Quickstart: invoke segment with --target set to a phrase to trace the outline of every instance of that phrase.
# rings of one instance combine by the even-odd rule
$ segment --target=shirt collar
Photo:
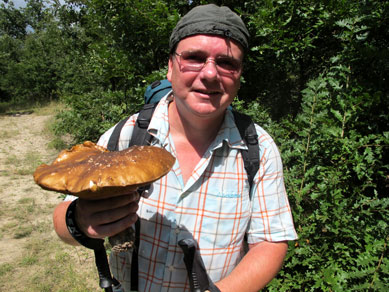
[[[155,110],[151,120],[148,128],[148,132],[158,140],[151,144],[157,143],[164,147],[167,145],[168,141],[169,130],[168,117],[168,106],[172,99],[171,95],[172,91],[171,91],[163,97],[159,102]]]
[[[156,108],[153,115],[148,128],[148,132],[152,135],[159,141],[158,144],[165,146],[168,142],[169,129],[168,118],[168,106],[172,99],[171,91],[161,99]],[[231,148],[242,149],[248,149],[244,142],[235,123],[235,120],[232,111],[228,109],[226,112],[224,120],[218,133],[215,139],[210,148],[210,149],[214,150],[223,146],[223,142]]]
[[[213,150],[219,148],[223,146],[223,142],[231,148],[242,149],[248,149],[244,142],[235,123],[234,115],[231,110],[226,110],[225,117],[217,136],[212,146]]]

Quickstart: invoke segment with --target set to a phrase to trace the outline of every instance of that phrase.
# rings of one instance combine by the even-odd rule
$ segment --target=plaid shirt
[[[244,255],[243,248],[244,234],[248,233],[248,242],[252,244],[264,241],[275,241],[293,240],[297,238],[293,223],[290,207],[284,186],[282,164],[279,152],[272,138],[260,127],[256,125],[260,150],[260,168],[255,177],[250,201],[250,189],[240,150],[247,149],[236,126],[231,112],[227,111],[224,122],[216,138],[198,164],[185,185],[178,161],[167,175],[154,183],[148,193],[148,198],[141,198],[138,212],[141,222],[139,253],[139,291],[153,292],[158,291],[189,291],[189,284],[182,251],[177,243],[184,238],[194,238],[198,243],[201,255],[210,278],[215,282],[227,276],[239,262]],[[154,136],[152,145],[164,148],[175,155],[174,143],[169,133],[168,114],[169,98],[165,97],[158,105],[149,126],[148,131]],[[125,252],[111,256],[111,268],[114,275],[122,284],[126,291],[130,291],[131,252]],[[137,114],[128,120],[121,133],[119,144],[120,150],[127,146],[131,137]],[[99,144],[106,147],[112,132],[112,128],[101,137]]]

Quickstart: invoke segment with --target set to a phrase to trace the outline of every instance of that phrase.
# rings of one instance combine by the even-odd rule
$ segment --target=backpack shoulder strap
[[[118,151],[118,144],[121,131],[124,125],[127,121],[130,118],[128,117],[119,122],[115,127],[110,137],[107,145],[107,149],[110,151]]]
[[[136,145],[147,145],[151,142],[152,136],[146,131],[149,125],[153,114],[158,103],[153,103],[149,104],[145,104],[142,109],[139,113],[136,122],[131,139],[128,146],[129,147]],[[138,291],[138,274],[139,276],[138,268],[138,255],[140,232],[140,219],[137,219],[135,226],[136,237],[135,244],[135,250],[132,255],[131,274],[131,291]],[[141,192],[145,189],[149,189],[150,185],[142,187],[137,191]]]
[[[129,143],[128,147],[135,145],[146,145],[150,142],[152,137],[147,131],[147,129],[154,111],[158,103],[154,103],[152,104],[145,104],[141,111],[139,112],[130,142]],[[119,122],[115,127],[110,137],[106,148],[110,151],[118,151],[118,147],[121,130],[129,118],[129,116]]]
[[[249,182],[250,188],[252,187],[254,178],[259,168],[259,153],[258,136],[256,131],[255,126],[251,118],[247,115],[237,112],[233,110],[233,113],[237,127],[242,138],[245,142],[249,150],[243,150],[241,151],[244,162],[245,169],[247,173]]]
[[[146,145],[150,143],[152,138],[152,137],[147,131],[147,129],[151,120],[153,114],[156,108],[158,103],[152,103],[150,104],[145,104],[142,109],[139,113],[136,122],[131,139],[128,146],[129,147],[136,145]]]

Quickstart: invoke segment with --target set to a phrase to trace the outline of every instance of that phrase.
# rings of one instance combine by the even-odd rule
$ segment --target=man
[[[76,207],[78,227],[89,237],[100,238],[113,235],[133,225],[139,216],[141,224],[139,251],[139,291],[188,291],[188,281],[182,252],[176,243],[183,238],[192,238],[196,240],[209,277],[221,291],[259,291],[279,272],[287,251],[287,241],[297,239],[283,181],[282,164],[278,149],[269,135],[256,124],[260,151],[260,168],[254,179],[254,186],[250,189],[240,150],[247,149],[236,127],[233,115],[228,108],[237,94],[240,84],[244,54],[248,47],[248,32],[242,20],[227,7],[219,7],[212,4],[194,8],[179,21],[170,38],[170,54],[167,77],[172,84],[172,91],[159,102],[149,126],[148,130],[154,137],[151,145],[163,147],[176,157],[176,162],[169,174],[153,184],[146,198],[141,198],[135,193],[117,197],[108,200],[92,201],[78,200]],[[126,290],[130,287],[130,251],[111,257],[111,270]],[[127,145],[132,133],[136,119],[136,115],[128,120],[121,133],[119,145]],[[62,239],[71,244],[76,243],[63,225],[63,216],[57,216],[55,222],[57,232]],[[113,129],[101,137],[99,144],[106,146]],[[249,250],[245,256],[243,249],[245,233],[248,239]],[[63,202],[60,209],[65,211],[69,203]]]

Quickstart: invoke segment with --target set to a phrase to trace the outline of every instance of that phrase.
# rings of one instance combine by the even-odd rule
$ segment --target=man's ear
[[[171,82],[172,73],[173,67],[173,59],[172,55],[170,55],[168,65],[168,71],[166,76],[169,81]]]

